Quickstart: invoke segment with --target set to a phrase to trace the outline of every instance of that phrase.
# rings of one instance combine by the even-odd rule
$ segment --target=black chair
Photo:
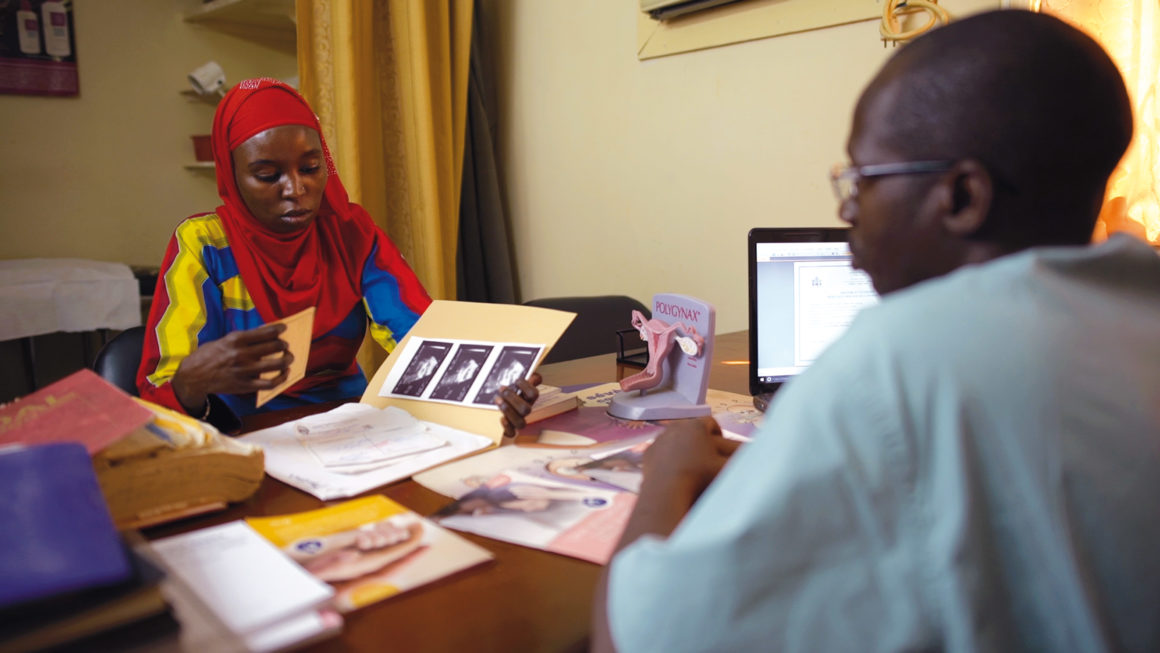
[[[631,312],[636,309],[647,317],[651,317],[651,312],[644,304],[628,296],[616,295],[612,296],[592,296],[545,298],[522,302],[526,305],[575,312],[577,316],[545,359],[545,364],[610,353],[617,353],[619,349],[617,331],[631,329]]]
[[[107,381],[133,396],[138,396],[136,377],[141,360],[146,329],[142,326],[136,326],[121,332],[102,347],[95,359],[93,367],[95,372]]]

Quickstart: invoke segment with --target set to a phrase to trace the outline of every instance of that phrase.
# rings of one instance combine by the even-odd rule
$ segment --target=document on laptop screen
[[[828,345],[838,338],[848,327],[860,309],[876,300],[877,296],[867,275],[853,270],[847,258],[828,261],[800,261],[794,263],[795,345],[794,365],[804,367],[810,365]]]
[[[756,244],[756,287],[755,302],[757,337],[757,375],[765,383],[781,382],[804,371],[826,348],[844,332],[860,309],[878,300],[868,275],[852,269],[848,245],[844,242],[773,242]]]

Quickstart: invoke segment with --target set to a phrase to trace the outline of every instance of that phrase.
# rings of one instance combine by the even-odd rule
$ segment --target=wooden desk
[[[460,534],[493,552],[496,560],[348,614],[342,635],[312,647],[310,651],[581,651],[587,648],[591,596],[601,568],[595,564],[470,534]],[[271,516],[316,509],[327,504],[299,490],[268,477],[252,498],[223,512],[150,529],[144,534],[153,539],[251,516]],[[747,393],[747,332],[736,332],[717,336],[710,387],[740,393]],[[542,366],[540,370],[547,384],[560,385],[606,382],[622,374],[612,354]],[[407,479],[366,494],[382,494],[423,515],[430,515],[451,501]],[[266,427],[321,410],[313,407],[257,416],[245,424],[248,430]]]

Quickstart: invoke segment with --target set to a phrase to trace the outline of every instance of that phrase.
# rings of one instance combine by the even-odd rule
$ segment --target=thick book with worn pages
[[[85,447],[78,443],[54,443],[41,445],[6,447],[0,455],[0,537],[0,609],[49,597],[122,582],[132,575],[132,567],[106,505]]]
[[[262,449],[224,438],[214,427],[166,408],[130,396],[87,369],[81,370],[27,397],[0,408],[0,444],[13,443],[80,442],[88,450],[110,513],[119,529],[139,528],[196,514],[225,508],[229,502],[244,500],[257,490],[265,472]]]
[[[155,404],[137,399],[138,403],[151,413],[152,419],[143,427],[135,430],[95,454],[92,462],[112,514],[119,528],[140,528],[197,514],[225,508],[228,503],[244,500],[257,490],[264,475],[264,455],[261,449],[221,435],[213,426]]]

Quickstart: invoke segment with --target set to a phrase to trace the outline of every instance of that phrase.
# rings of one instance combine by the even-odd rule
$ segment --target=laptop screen
[[[749,235],[749,254],[750,390],[755,395],[774,392],[781,384],[805,370],[827,346],[841,335],[861,308],[878,300],[867,274],[852,269],[846,229],[752,229]]]

